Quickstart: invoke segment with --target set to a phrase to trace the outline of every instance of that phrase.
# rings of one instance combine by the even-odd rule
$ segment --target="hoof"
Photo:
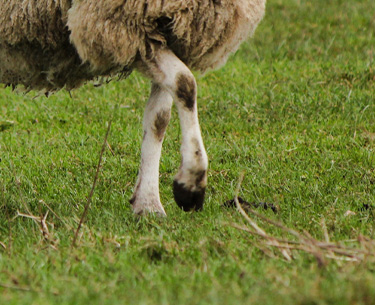
[[[131,205],[132,203],[132,208],[135,215],[143,216],[150,215],[154,215],[158,217],[165,217],[167,216],[165,211],[163,207],[160,202],[152,202],[147,204],[143,203],[138,203],[133,197],[130,201]]]
[[[196,188],[196,190],[193,190],[186,188],[186,185],[178,182],[179,181],[174,180],[173,185],[173,192],[175,200],[177,204],[182,210],[187,212],[190,211],[197,211],[202,210],[203,206],[204,199],[205,193],[205,188]]]

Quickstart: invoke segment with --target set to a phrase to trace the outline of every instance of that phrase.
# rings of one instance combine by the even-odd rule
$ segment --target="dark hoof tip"
[[[204,199],[205,193],[205,188],[199,189],[195,191],[192,191],[188,189],[186,189],[184,184],[179,183],[175,180],[173,183],[173,192],[175,200],[177,204],[182,210],[186,212],[191,211],[198,211],[202,210],[203,206]]]

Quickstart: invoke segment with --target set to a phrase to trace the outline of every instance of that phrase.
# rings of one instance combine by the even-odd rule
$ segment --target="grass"
[[[231,223],[247,225],[240,213],[221,207],[224,201],[233,198],[240,173],[246,171],[240,195],[248,201],[273,203],[280,208],[276,216],[269,210],[257,210],[262,214],[299,231],[308,231],[315,239],[324,240],[321,220],[325,220],[331,241],[346,241],[356,239],[362,234],[374,240],[375,126],[374,94],[375,90],[374,51],[375,1],[269,0],[266,16],[253,39],[243,45],[222,69],[198,78],[201,128],[210,160],[209,184],[204,212],[192,214],[180,211],[174,202],[171,187],[180,159],[178,152],[181,137],[175,110],[164,143],[160,170],[161,198],[168,215],[167,219],[135,218],[128,203],[137,174],[142,134],[141,126],[143,110],[149,90],[148,81],[135,72],[128,80],[96,88],[89,84],[69,94],[62,91],[47,99],[34,93],[14,95],[9,88],[0,91],[0,304],[214,304],[373,304],[375,299],[375,262],[370,260],[359,263],[331,260],[321,267],[312,255],[297,251],[292,262],[270,257],[262,252],[257,238],[232,227]],[[71,243],[91,187],[107,125],[112,118],[112,128],[108,140],[113,152],[105,150],[103,164],[86,222],[81,230],[77,247],[72,250]],[[38,225],[32,219],[16,215],[18,211],[25,214],[46,215],[51,242],[46,242]],[[280,237],[283,233],[254,217],[269,234]],[[346,217],[347,211],[355,212]]]

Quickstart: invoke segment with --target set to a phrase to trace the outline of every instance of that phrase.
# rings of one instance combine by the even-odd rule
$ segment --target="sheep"
[[[172,102],[176,104],[179,116],[182,136],[181,151],[181,164],[173,183],[174,198],[179,207],[186,211],[202,210],[207,180],[208,161],[201,134],[197,111],[197,85],[192,70],[203,73],[223,65],[230,54],[237,50],[240,44],[253,33],[264,14],[266,0],[58,0],[3,0],[0,5],[0,83],[14,87],[20,85],[26,90],[52,92],[62,89],[71,90],[99,77],[119,75],[126,78],[135,68],[151,80],[151,93],[144,113],[140,168],[130,203],[135,214],[149,214],[166,215],[159,196],[159,163],[164,135],[170,118]]]

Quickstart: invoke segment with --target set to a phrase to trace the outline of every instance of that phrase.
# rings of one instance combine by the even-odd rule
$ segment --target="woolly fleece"
[[[101,76],[127,75],[141,62],[152,61],[158,48],[170,48],[189,68],[203,72],[224,64],[229,55],[237,49],[240,43],[252,34],[263,16],[265,8],[265,0],[95,0],[0,0],[0,82],[14,86],[21,84],[28,89],[54,91],[64,87],[69,90],[79,86],[86,81]]]

